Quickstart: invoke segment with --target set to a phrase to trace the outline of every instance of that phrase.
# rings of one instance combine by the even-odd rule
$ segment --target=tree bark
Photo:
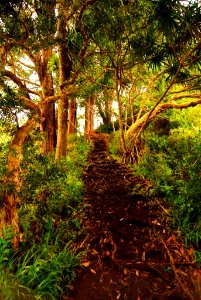
[[[63,12],[61,7],[60,12],[61,16],[58,22],[58,39],[59,41],[58,46],[59,68],[59,82],[61,98],[58,102],[58,123],[57,140],[56,155],[55,159],[57,160],[63,156],[65,157],[67,154],[67,131],[68,125],[67,127],[68,113],[68,98],[63,87],[65,82],[69,80],[72,69],[72,63],[69,56],[67,47],[66,42],[67,32],[66,28],[67,24],[62,16]]]
[[[43,102],[40,106],[41,115],[40,122],[40,130],[43,136],[43,139],[41,143],[41,153],[45,154],[54,150],[56,146],[56,127],[55,108],[55,104],[53,103],[49,103],[43,104]]]
[[[68,126],[67,122],[68,118],[68,99],[64,94],[62,98],[58,101],[58,122],[57,139],[56,156],[56,160],[57,160],[63,156],[64,158],[67,154],[67,130]]]
[[[26,122],[26,124],[19,128],[17,130],[11,143],[10,142],[7,164],[7,174],[5,178],[5,182],[4,183],[7,187],[5,192],[4,205],[0,213],[0,233],[2,234],[2,229],[11,227],[14,233],[13,238],[13,244],[16,249],[19,244],[19,230],[18,213],[17,206],[20,200],[18,195],[22,184],[20,176],[21,171],[21,167],[20,167],[23,155],[23,146],[30,132],[33,128],[38,115],[34,115],[33,117]]]
[[[116,96],[118,105],[118,109],[119,113],[118,116],[120,132],[122,148],[123,152],[123,156],[126,157],[127,151],[125,140],[124,132],[123,128],[122,113],[123,113],[122,109],[122,105],[120,97],[121,81],[121,69],[120,71],[118,67],[116,70]],[[120,77],[120,81],[119,79]]]
[[[85,130],[84,130],[86,138],[94,129],[94,97],[92,95],[86,100],[85,109]]]
[[[201,98],[200,94],[188,94],[190,95],[186,95],[174,97],[172,98],[172,102],[168,103],[165,103],[160,105],[153,111],[151,115],[150,116],[150,112],[145,113],[144,115],[133,124],[130,126],[126,133],[127,137],[131,137],[135,136],[135,134],[139,132],[139,131],[145,123],[148,125],[152,119],[153,119],[158,115],[163,112],[167,111],[169,109],[184,109],[189,107],[193,107],[199,104],[201,104]],[[197,100],[191,102],[183,103],[178,104],[173,101],[178,100],[183,98],[187,98],[187,97],[191,98],[195,98]],[[146,128],[145,126],[144,129]]]
[[[77,121],[77,114],[76,103],[76,99],[75,97],[71,99],[69,106],[69,116],[68,121],[69,119],[68,124],[68,135],[70,135],[76,133]]]
[[[56,131],[55,108],[55,104],[46,102],[45,99],[50,96],[54,96],[53,80],[51,74],[48,69],[48,62],[52,54],[52,50],[51,48],[47,50],[43,48],[38,54],[36,60],[39,78],[42,89],[42,100],[40,106],[41,115],[40,122],[40,129],[42,136],[43,134],[43,139],[41,145],[41,153],[45,154],[46,153],[51,152],[55,149],[56,145]]]
[[[104,95],[105,97],[104,103],[103,101],[104,106],[104,110],[103,108],[103,105],[101,103],[98,103],[97,105],[99,112],[100,115],[103,121],[104,126],[105,125],[109,125],[113,122],[111,121],[112,115],[112,96],[111,98],[109,94],[109,100],[105,98],[108,98],[108,95]]]

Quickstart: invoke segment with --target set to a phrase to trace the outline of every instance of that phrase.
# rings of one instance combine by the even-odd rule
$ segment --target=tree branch
[[[24,90],[27,95],[27,97],[29,97],[28,93],[34,94],[40,97],[41,95],[39,93],[28,88],[26,86],[17,75],[16,75],[10,71],[6,70],[3,70],[2,73],[2,75],[9,78],[16,84]]]

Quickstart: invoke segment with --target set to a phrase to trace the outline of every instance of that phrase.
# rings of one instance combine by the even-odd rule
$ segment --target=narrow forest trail
[[[187,297],[183,291],[187,290],[187,294],[192,283],[191,278],[195,277],[195,282],[201,273],[195,269],[192,250],[185,249],[181,240],[176,233],[168,230],[170,220],[164,212],[164,207],[150,200],[139,194],[132,194],[134,186],[139,183],[139,179],[133,176],[130,170],[124,165],[118,163],[110,157],[108,150],[108,136],[103,134],[93,134],[92,139],[94,146],[89,155],[87,168],[84,173],[85,187],[85,195],[84,200],[88,205],[85,226],[87,233],[86,243],[88,248],[88,254],[81,268],[77,273],[77,278],[74,284],[74,288],[69,296],[64,299],[75,300],[103,300],[124,299],[128,300],[169,299],[194,299],[191,297]],[[195,300],[200,299],[199,296],[195,296]]]

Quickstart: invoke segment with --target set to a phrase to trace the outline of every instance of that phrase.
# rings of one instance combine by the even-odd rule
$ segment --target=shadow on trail
[[[117,162],[110,157],[108,150],[108,139],[106,135],[92,135],[93,147],[89,155],[87,168],[84,174],[85,186],[85,195],[84,200],[88,205],[88,209],[85,223],[85,227],[87,232],[87,241],[88,253],[82,267],[78,272],[73,291],[69,297],[64,299],[79,300],[103,300],[124,299],[128,300],[167,299],[189,299],[182,294],[169,258],[175,254],[175,265],[184,264],[188,262],[192,263],[192,254],[187,251],[183,250],[182,254],[178,254],[180,248],[173,233],[166,231],[170,221],[164,214],[163,210],[159,204],[155,203],[139,194],[133,194],[133,188],[138,184],[143,184],[139,178],[134,177],[130,170],[124,165]],[[181,276],[181,279],[186,280],[184,271]]]

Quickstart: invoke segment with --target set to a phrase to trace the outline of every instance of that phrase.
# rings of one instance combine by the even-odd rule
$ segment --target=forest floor
[[[171,211],[167,204],[163,203],[159,200],[145,197],[141,192],[134,193],[134,188],[140,185],[145,188],[147,183],[136,177],[124,164],[119,163],[110,156],[108,148],[109,142],[108,136],[104,134],[92,134],[93,146],[89,155],[87,167],[84,174],[85,188],[84,200],[88,207],[84,222],[86,234],[86,238],[82,243],[87,249],[87,253],[81,267],[77,272],[77,277],[70,294],[62,299],[69,300],[111,300],[115,299],[138,300],[193,299],[197,300],[201,299],[201,273],[194,261],[194,252],[192,248],[187,249],[179,231],[172,230],[172,222]]]

